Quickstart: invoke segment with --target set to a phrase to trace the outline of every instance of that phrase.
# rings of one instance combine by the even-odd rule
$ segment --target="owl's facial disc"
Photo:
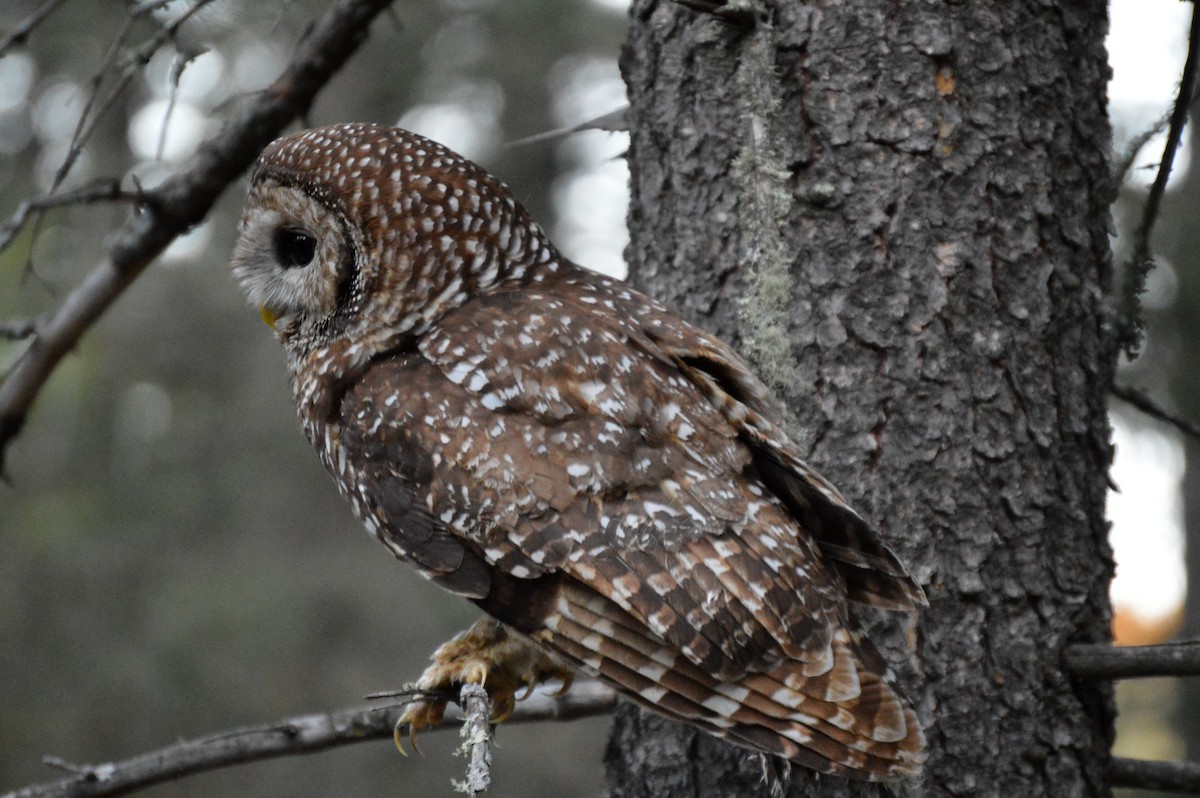
[[[233,272],[252,303],[257,306],[264,321],[285,337],[305,328],[325,324],[338,309],[341,286],[352,263],[353,242],[348,239],[345,225],[337,214],[299,189],[267,180],[253,189],[241,221],[239,238],[233,254]]]

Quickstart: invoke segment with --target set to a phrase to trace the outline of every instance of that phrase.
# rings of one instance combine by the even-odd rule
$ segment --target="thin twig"
[[[1197,71],[1200,67],[1200,15],[1194,3],[1189,38],[1189,48],[1172,114],[1166,142],[1156,177],[1145,202],[1141,222],[1135,233],[1132,253],[1125,266],[1116,329],[1117,347],[1132,357],[1140,343],[1142,325],[1141,321],[1140,298],[1144,290],[1147,275],[1153,264],[1150,241],[1188,114],[1188,109],[1196,87]]]
[[[1110,390],[1113,395],[1135,408],[1156,419],[1172,426],[1192,437],[1200,441],[1200,426],[1171,413],[1159,405],[1146,394],[1139,390],[1131,387],[1114,385]]]
[[[279,4],[276,13],[275,18],[267,33],[268,36],[273,36],[290,16],[293,10],[292,7],[297,0],[283,0]]]
[[[171,67],[169,95],[161,126],[159,139],[157,144],[155,159],[161,161],[165,150],[167,135],[170,120],[177,103],[179,86],[184,70],[195,59],[208,51],[202,48],[187,50],[179,50]]]
[[[0,473],[3,473],[3,453],[8,443],[18,434],[39,391],[59,361],[72,349],[90,326],[175,238],[205,218],[219,195],[291,121],[304,114],[318,92],[366,38],[369,23],[389,4],[390,0],[339,0],[324,16],[279,78],[201,148],[191,166],[145,194],[142,212],[134,216],[117,233],[105,257],[49,316],[0,388]]]
[[[144,2],[136,3],[130,6],[129,13],[132,16],[142,16],[158,10],[170,4],[173,0],[145,0]]]
[[[491,725],[492,705],[485,688],[480,684],[467,683],[462,686],[459,698],[459,702],[465,717],[460,733],[463,740],[461,752],[467,755],[469,761],[465,782],[455,785],[459,791],[474,797],[486,791],[490,786],[491,748]]]
[[[572,134],[592,130],[600,130],[610,132],[627,132],[629,128],[628,115],[629,105],[627,104],[602,115],[572,126],[562,127],[525,137],[508,142],[505,146],[509,148],[518,147],[564,138]]]
[[[1117,758],[1113,758],[1108,767],[1109,786],[1145,790],[1152,790],[1193,794],[1200,794],[1200,763],[1186,762],[1170,762]]]
[[[11,319],[13,320],[0,321],[0,339],[14,341],[23,340],[34,335],[36,328],[35,324],[32,320],[24,319]]]
[[[37,8],[5,35],[0,41],[0,57],[4,56],[12,46],[25,42],[32,33],[41,22],[63,4],[64,0],[47,0]]]
[[[1104,644],[1078,644],[1070,646],[1064,651],[1064,659],[1067,669],[1077,677],[1095,680],[1108,680],[1165,676],[1200,676],[1200,640],[1188,640],[1163,645],[1121,647]]]
[[[271,758],[311,753],[370,740],[390,740],[403,705],[387,707],[357,708],[291,718],[272,724],[229,731],[183,742],[120,761],[94,765],[76,765],[56,757],[49,763],[74,775],[55,782],[25,787],[4,795],[0,798],[45,798],[124,795],[188,775]],[[566,695],[557,698],[540,692],[519,703],[507,723],[576,719],[611,713],[616,701],[614,691],[596,682],[577,682]],[[446,715],[452,720],[461,720],[462,712],[451,706]]]
[[[138,72],[166,42],[173,40],[182,26],[213,0],[196,0],[195,4],[173,21],[159,29],[155,35],[127,59],[117,83],[94,113],[90,110],[95,106],[103,77],[112,66],[134,20],[140,15],[154,10],[156,4],[144,4],[130,13],[123,28],[107,54],[101,68],[93,78],[93,90],[78,123],[67,153],[54,178],[51,191],[55,190],[63,181],[100,121],[118,100]]]
[[[82,134],[95,105],[104,79],[111,69],[133,27],[135,15],[131,14],[126,16],[120,29],[110,45],[98,68],[90,80],[91,90],[72,134],[71,141],[63,160],[56,171],[50,191],[52,194],[66,177],[88,139]],[[119,93],[110,93],[110,99],[95,116],[96,120],[101,118]]]
[[[71,205],[89,204],[108,201],[120,201],[136,203],[142,201],[142,193],[138,191],[125,191],[121,189],[119,181],[111,178],[94,181],[91,185],[70,192],[22,202],[14,213],[0,228],[0,254],[6,250],[27,222],[30,216],[42,213],[49,209]]]
[[[1152,139],[1168,127],[1172,117],[1172,111],[1168,110],[1157,120],[1130,141],[1121,157],[1116,160],[1116,164],[1111,173],[1111,178],[1114,189],[1119,188],[1125,181],[1143,147]]]

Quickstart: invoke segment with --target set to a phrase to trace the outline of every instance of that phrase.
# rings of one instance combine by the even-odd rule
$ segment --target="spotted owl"
[[[583,269],[562,256],[502,182],[438,143],[400,129],[345,123],[280,138],[265,150],[254,169],[233,261],[233,272],[283,345],[304,430],[356,515],[372,535],[427,578],[479,606],[490,617],[439,650],[420,684],[430,688],[483,679],[502,715],[518,689],[564,673],[564,663],[599,678],[641,706],[739,744],[823,772],[870,780],[892,780],[915,774],[923,759],[923,736],[915,712],[896,691],[886,665],[853,620],[850,603],[913,611],[924,595],[874,530],[802,459],[781,428],[779,407],[732,349],[623,283]],[[437,701],[407,715],[415,726],[441,718]]]

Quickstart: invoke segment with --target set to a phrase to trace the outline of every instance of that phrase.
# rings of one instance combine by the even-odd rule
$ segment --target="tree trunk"
[[[901,616],[872,615],[873,637],[901,672],[928,732],[930,752],[922,789],[927,796],[1106,796],[1103,774],[1111,737],[1112,704],[1108,689],[1075,682],[1064,672],[1060,653],[1067,643],[1108,640],[1110,560],[1103,507],[1110,448],[1105,403],[1115,362],[1101,321],[1110,283],[1106,13],[1098,3],[776,2],[768,10],[770,23],[749,24],[661,0],[637,0],[622,65],[631,100],[631,278],[636,284],[738,346],[794,412],[793,434],[811,461],[879,527],[927,590],[932,605],[913,629]],[[763,792],[755,757],[625,705],[618,714],[607,758],[611,793],[620,796],[740,796]],[[886,790],[798,772],[789,794],[886,794]]]

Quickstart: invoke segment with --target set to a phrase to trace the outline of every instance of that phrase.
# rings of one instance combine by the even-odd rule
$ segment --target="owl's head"
[[[418,333],[470,297],[513,280],[536,279],[536,272],[554,270],[558,259],[552,247],[505,186],[476,165],[433,141],[403,130],[363,124],[345,124],[300,132],[273,142],[256,163],[233,257],[233,272],[252,301],[288,348],[302,353],[343,339],[381,347],[400,336]]]

